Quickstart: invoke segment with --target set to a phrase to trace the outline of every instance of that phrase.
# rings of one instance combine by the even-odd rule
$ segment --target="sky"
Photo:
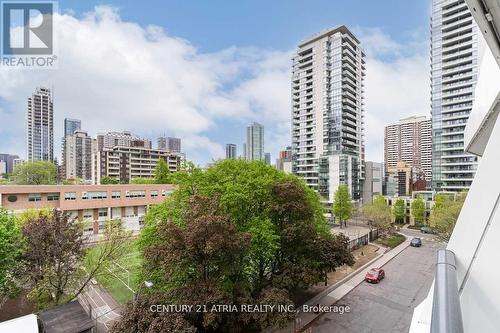
[[[91,135],[108,131],[127,131],[155,140],[159,135],[180,136],[187,158],[201,165],[224,157],[225,143],[236,143],[241,154],[247,125],[254,121],[265,125],[265,151],[271,152],[273,162],[279,151],[290,145],[290,99],[291,57],[299,42],[322,30],[344,24],[356,34],[366,52],[365,113],[366,160],[383,162],[383,126],[408,116],[430,114],[429,57],[429,1],[380,0],[376,1],[360,0],[263,1],[259,0],[164,1],[101,1],[61,0],[59,4],[59,14],[55,16],[55,35],[58,45],[59,67],[54,70],[25,70],[0,68],[0,153],[11,153],[25,157],[25,124],[27,99],[38,85],[54,88],[55,152],[59,157],[64,117],[81,119],[83,128]]]

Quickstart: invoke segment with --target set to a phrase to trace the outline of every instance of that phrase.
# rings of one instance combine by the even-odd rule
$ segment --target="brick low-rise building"
[[[0,207],[13,213],[18,214],[30,209],[59,209],[68,214],[71,221],[79,220],[84,222],[85,232],[89,234],[98,234],[108,220],[122,220],[124,227],[128,230],[138,231],[142,226],[145,215],[151,205],[158,204],[164,201],[175,189],[175,185],[68,185],[41,185],[37,186],[25,185],[15,185],[11,186],[0,186]]]

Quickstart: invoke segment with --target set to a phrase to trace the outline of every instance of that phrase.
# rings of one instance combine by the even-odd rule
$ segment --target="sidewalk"
[[[332,305],[338,301],[362,282],[364,281],[367,267],[381,267],[392,259],[409,246],[410,242],[408,238],[405,241],[393,249],[384,254],[387,249],[377,244],[381,255],[377,257],[329,288],[306,303],[308,305],[321,305],[328,306]],[[321,313],[299,312],[294,323],[290,323],[287,327],[281,330],[277,330],[274,332],[299,332],[321,315]]]

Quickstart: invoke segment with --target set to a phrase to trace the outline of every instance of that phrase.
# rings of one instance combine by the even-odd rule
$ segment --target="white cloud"
[[[222,146],[210,140],[206,133],[229,117],[246,122],[267,119],[274,120],[273,112],[287,113],[286,101],[288,82],[282,78],[288,76],[290,58],[288,53],[248,48],[229,48],[216,53],[203,54],[187,41],[169,35],[157,26],[142,27],[138,24],[122,21],[117,10],[107,6],[100,6],[80,19],[68,13],[56,16],[56,31],[59,47],[59,70],[0,70],[0,96],[11,112],[0,113],[0,123],[16,124],[9,129],[2,129],[0,147],[2,151],[8,148],[7,141],[24,141],[24,121],[26,110],[26,99],[38,84],[55,88],[55,124],[56,154],[59,149],[57,143],[62,134],[62,121],[65,116],[82,119],[83,127],[92,134],[109,130],[124,130],[156,136],[165,133],[185,138],[185,145],[188,157],[202,163],[221,156]],[[263,94],[262,86],[269,93]],[[24,149],[17,152],[24,154]]]
[[[56,153],[60,151],[58,141],[62,137],[63,117],[79,118],[91,135],[108,130],[127,130],[153,138],[164,133],[182,137],[188,158],[202,164],[224,156],[223,142],[215,142],[213,131],[230,131],[228,123],[240,126],[239,132],[226,141],[240,143],[244,138],[244,125],[252,121],[263,123],[266,128],[266,151],[270,151],[274,160],[278,151],[290,144],[290,77],[292,52],[260,49],[251,47],[232,47],[212,53],[202,53],[187,41],[170,35],[157,26],[143,27],[135,23],[122,21],[117,10],[107,6],[101,6],[79,19],[70,11],[56,16],[56,29],[59,47],[59,70],[14,70],[0,69],[0,138],[0,150],[24,155],[24,123],[26,115],[26,99],[38,84],[55,88],[55,125]],[[429,80],[426,47],[419,40],[412,40],[402,45],[377,28],[357,28],[356,31],[367,53],[366,100],[366,135],[367,159],[378,161],[383,160],[383,125],[409,115],[426,115],[429,111]]]
[[[366,100],[365,129],[366,159],[376,161],[383,162],[384,126],[409,116],[424,116],[430,117],[430,79],[428,57],[426,44],[418,40],[410,40],[404,44],[398,43],[378,29],[364,29],[359,37],[367,51],[365,94]]]

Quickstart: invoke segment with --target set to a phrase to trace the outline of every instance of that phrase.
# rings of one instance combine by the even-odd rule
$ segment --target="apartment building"
[[[106,148],[99,150],[94,155],[92,177],[92,184],[99,184],[102,177],[110,177],[118,179],[122,183],[127,183],[134,178],[150,178],[154,177],[155,168],[160,158],[165,160],[171,172],[175,172],[179,170],[183,158],[182,154],[170,152],[170,151],[133,146],[116,146],[112,148]]]
[[[180,138],[170,137],[160,137],[157,142],[158,146],[158,149],[163,150],[167,150],[171,152],[177,153],[181,153],[181,140]]]
[[[250,161],[257,160],[265,160],[264,145],[264,126],[256,122],[254,122],[247,127],[246,140],[246,160]]]
[[[431,32],[431,103],[433,148],[432,171],[432,188],[438,190],[445,190],[458,191],[469,188],[476,172],[478,161],[477,157],[464,151],[464,132],[474,100],[474,91],[478,75],[478,28],[464,0],[432,0]]]
[[[85,233],[90,234],[99,234],[108,220],[121,220],[126,229],[137,231],[142,227],[145,215],[151,205],[160,203],[175,190],[175,186],[171,185],[60,185],[23,186],[15,185],[13,186],[0,186],[0,207],[13,213],[18,214],[30,209],[59,209],[68,214],[71,221],[78,220],[83,221]]]
[[[97,152],[97,140],[90,137],[85,131],[75,130],[73,134],[65,137],[63,160],[64,176],[67,179],[74,179],[79,178],[85,181],[92,181],[92,161],[93,157]]]
[[[364,97],[365,55],[360,46],[360,42],[347,27],[341,26],[320,33],[300,43],[293,59],[292,78],[292,150],[293,172],[304,179],[306,183],[320,194],[325,202],[331,203],[338,185],[347,184],[354,200],[360,199],[362,189],[361,184],[364,177]]]
[[[152,148],[151,140],[142,138],[138,136],[134,135],[127,131],[121,132],[110,132],[102,134],[98,134],[97,137],[98,150],[111,149],[116,146],[135,147]]]
[[[14,161],[20,158],[18,157],[20,156],[8,154],[4,154],[0,153],[0,163],[3,162],[5,163],[5,169],[4,173],[12,173],[14,169]],[[1,171],[0,174],[2,173]]]
[[[28,98],[27,115],[26,139],[27,157],[28,161],[44,160],[45,161],[54,161],[54,146],[53,137],[54,133],[53,110],[53,97],[50,89],[43,87],[37,87],[32,96]]]
[[[279,152],[279,156],[276,160],[276,168],[287,173],[292,173],[292,150],[291,146],[287,146],[285,150]]]
[[[386,126],[384,132],[384,163],[386,167],[396,167],[398,162],[402,161],[413,168],[420,170],[425,174],[425,178],[430,184],[432,177],[432,125],[431,120],[427,120],[426,117],[419,117],[413,116],[401,120],[397,123]]]

